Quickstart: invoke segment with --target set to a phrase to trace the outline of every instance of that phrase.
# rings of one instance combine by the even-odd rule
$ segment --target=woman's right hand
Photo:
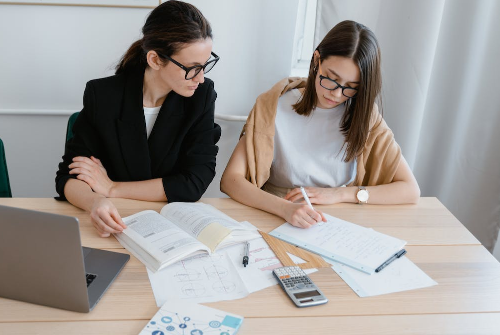
[[[119,233],[123,231],[127,227],[121,218],[116,208],[112,202],[108,199],[104,197],[98,197],[93,203],[90,213],[91,221],[93,225],[96,229],[101,237],[109,237],[111,233]]]
[[[308,228],[317,223],[322,221],[326,222],[327,221],[322,212],[312,209],[307,205],[295,203],[289,203],[285,204],[283,217],[286,221],[294,226],[301,228]]]

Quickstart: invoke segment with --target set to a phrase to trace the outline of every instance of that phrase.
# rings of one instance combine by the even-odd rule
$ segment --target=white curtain
[[[407,0],[380,0],[376,1],[356,0],[318,0],[315,46],[336,23],[348,19],[363,23],[375,32],[381,46],[382,53],[384,117],[393,131],[419,183],[423,196],[436,196],[491,252],[495,245],[499,230],[500,208],[500,64],[500,22],[497,18],[500,11],[500,0]]]

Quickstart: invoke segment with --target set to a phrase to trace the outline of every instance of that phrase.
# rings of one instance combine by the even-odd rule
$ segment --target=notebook
[[[374,274],[375,270],[390,259],[403,248],[407,242],[378,232],[370,228],[366,228],[325,214],[326,222],[320,222],[308,229],[298,228],[286,223],[269,233],[271,235],[285,241],[322,256],[330,260],[344,264],[358,270],[370,274]]]
[[[229,313],[209,307],[201,305],[178,300],[170,300],[165,303],[138,335],[155,335],[178,334],[188,334],[192,335],[213,334],[233,335],[237,333],[243,321],[243,317],[238,315]]]

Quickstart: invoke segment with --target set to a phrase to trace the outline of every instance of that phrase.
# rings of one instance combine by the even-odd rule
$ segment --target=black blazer
[[[138,181],[162,178],[164,190],[169,202],[184,201],[197,201],[203,194],[215,176],[216,156],[218,149],[216,145],[221,136],[221,129],[214,121],[214,110],[216,95],[213,82],[206,77],[204,83],[200,84],[192,97],[183,97],[172,91],[168,94],[161,108],[149,138],[147,137],[143,106],[143,83],[144,71],[121,74],[88,82],[85,90],[83,102],[84,106],[73,127],[74,137],[66,144],[65,152],[56,175],[56,190],[61,200],[65,200],[64,187],[68,179],[77,177],[69,174],[68,166],[76,156],[93,156],[100,159],[107,172],[110,179],[114,181]]]

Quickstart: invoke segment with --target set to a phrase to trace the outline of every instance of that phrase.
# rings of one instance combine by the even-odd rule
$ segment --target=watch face
[[[359,190],[357,194],[357,197],[360,202],[366,202],[368,200],[369,196],[368,192],[365,190]]]

